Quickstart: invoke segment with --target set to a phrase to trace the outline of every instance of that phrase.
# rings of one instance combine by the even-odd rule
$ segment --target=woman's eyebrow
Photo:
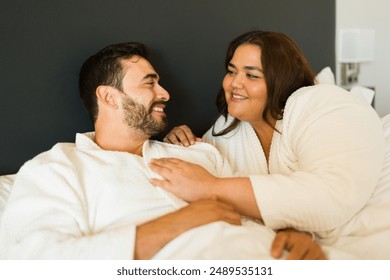
[[[263,73],[263,69],[259,68],[261,67],[253,66],[244,66],[243,68],[247,70],[255,70],[260,72]],[[228,63],[228,67],[229,66],[236,69],[238,68],[233,64],[232,63]]]
[[[260,68],[255,66],[244,66],[244,69],[251,70],[255,70],[263,73],[263,69]]]

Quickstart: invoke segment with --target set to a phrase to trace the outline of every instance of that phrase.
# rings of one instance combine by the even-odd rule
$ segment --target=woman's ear
[[[119,107],[117,103],[117,96],[116,91],[113,87],[107,86],[99,86],[96,90],[96,94],[98,101],[107,106],[113,109],[117,109]]]

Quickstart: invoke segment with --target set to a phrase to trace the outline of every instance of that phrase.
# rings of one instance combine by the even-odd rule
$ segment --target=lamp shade
[[[368,62],[374,60],[375,48],[375,30],[369,29],[340,29],[339,48],[339,61],[343,63],[351,63]]]

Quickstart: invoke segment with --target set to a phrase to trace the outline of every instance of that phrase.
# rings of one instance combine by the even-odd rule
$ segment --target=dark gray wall
[[[24,1],[20,0],[2,1],[0,12],[0,94],[1,98],[0,117],[0,174],[15,173],[24,162],[58,142],[73,141],[75,133],[93,129],[79,101],[77,86],[77,77],[80,66],[86,58],[108,44],[125,41],[142,41],[150,47],[152,53],[151,60],[162,79],[162,84],[171,94],[171,101],[167,110],[171,126],[187,123],[200,135],[211,125],[216,115],[214,100],[224,73],[223,62],[227,43],[235,36],[251,29],[260,29],[284,32],[297,41],[316,72],[328,65],[334,69],[335,0],[239,0],[186,0],[132,0],[76,0],[58,1],[46,0]]]

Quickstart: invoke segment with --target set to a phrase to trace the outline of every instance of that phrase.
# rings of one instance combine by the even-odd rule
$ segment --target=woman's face
[[[222,84],[225,94],[229,114],[238,119],[244,121],[251,123],[262,121],[262,113],[265,107],[267,99],[267,90],[266,83],[261,62],[261,48],[255,45],[241,45],[236,49],[227,69],[227,73],[224,78]]]

